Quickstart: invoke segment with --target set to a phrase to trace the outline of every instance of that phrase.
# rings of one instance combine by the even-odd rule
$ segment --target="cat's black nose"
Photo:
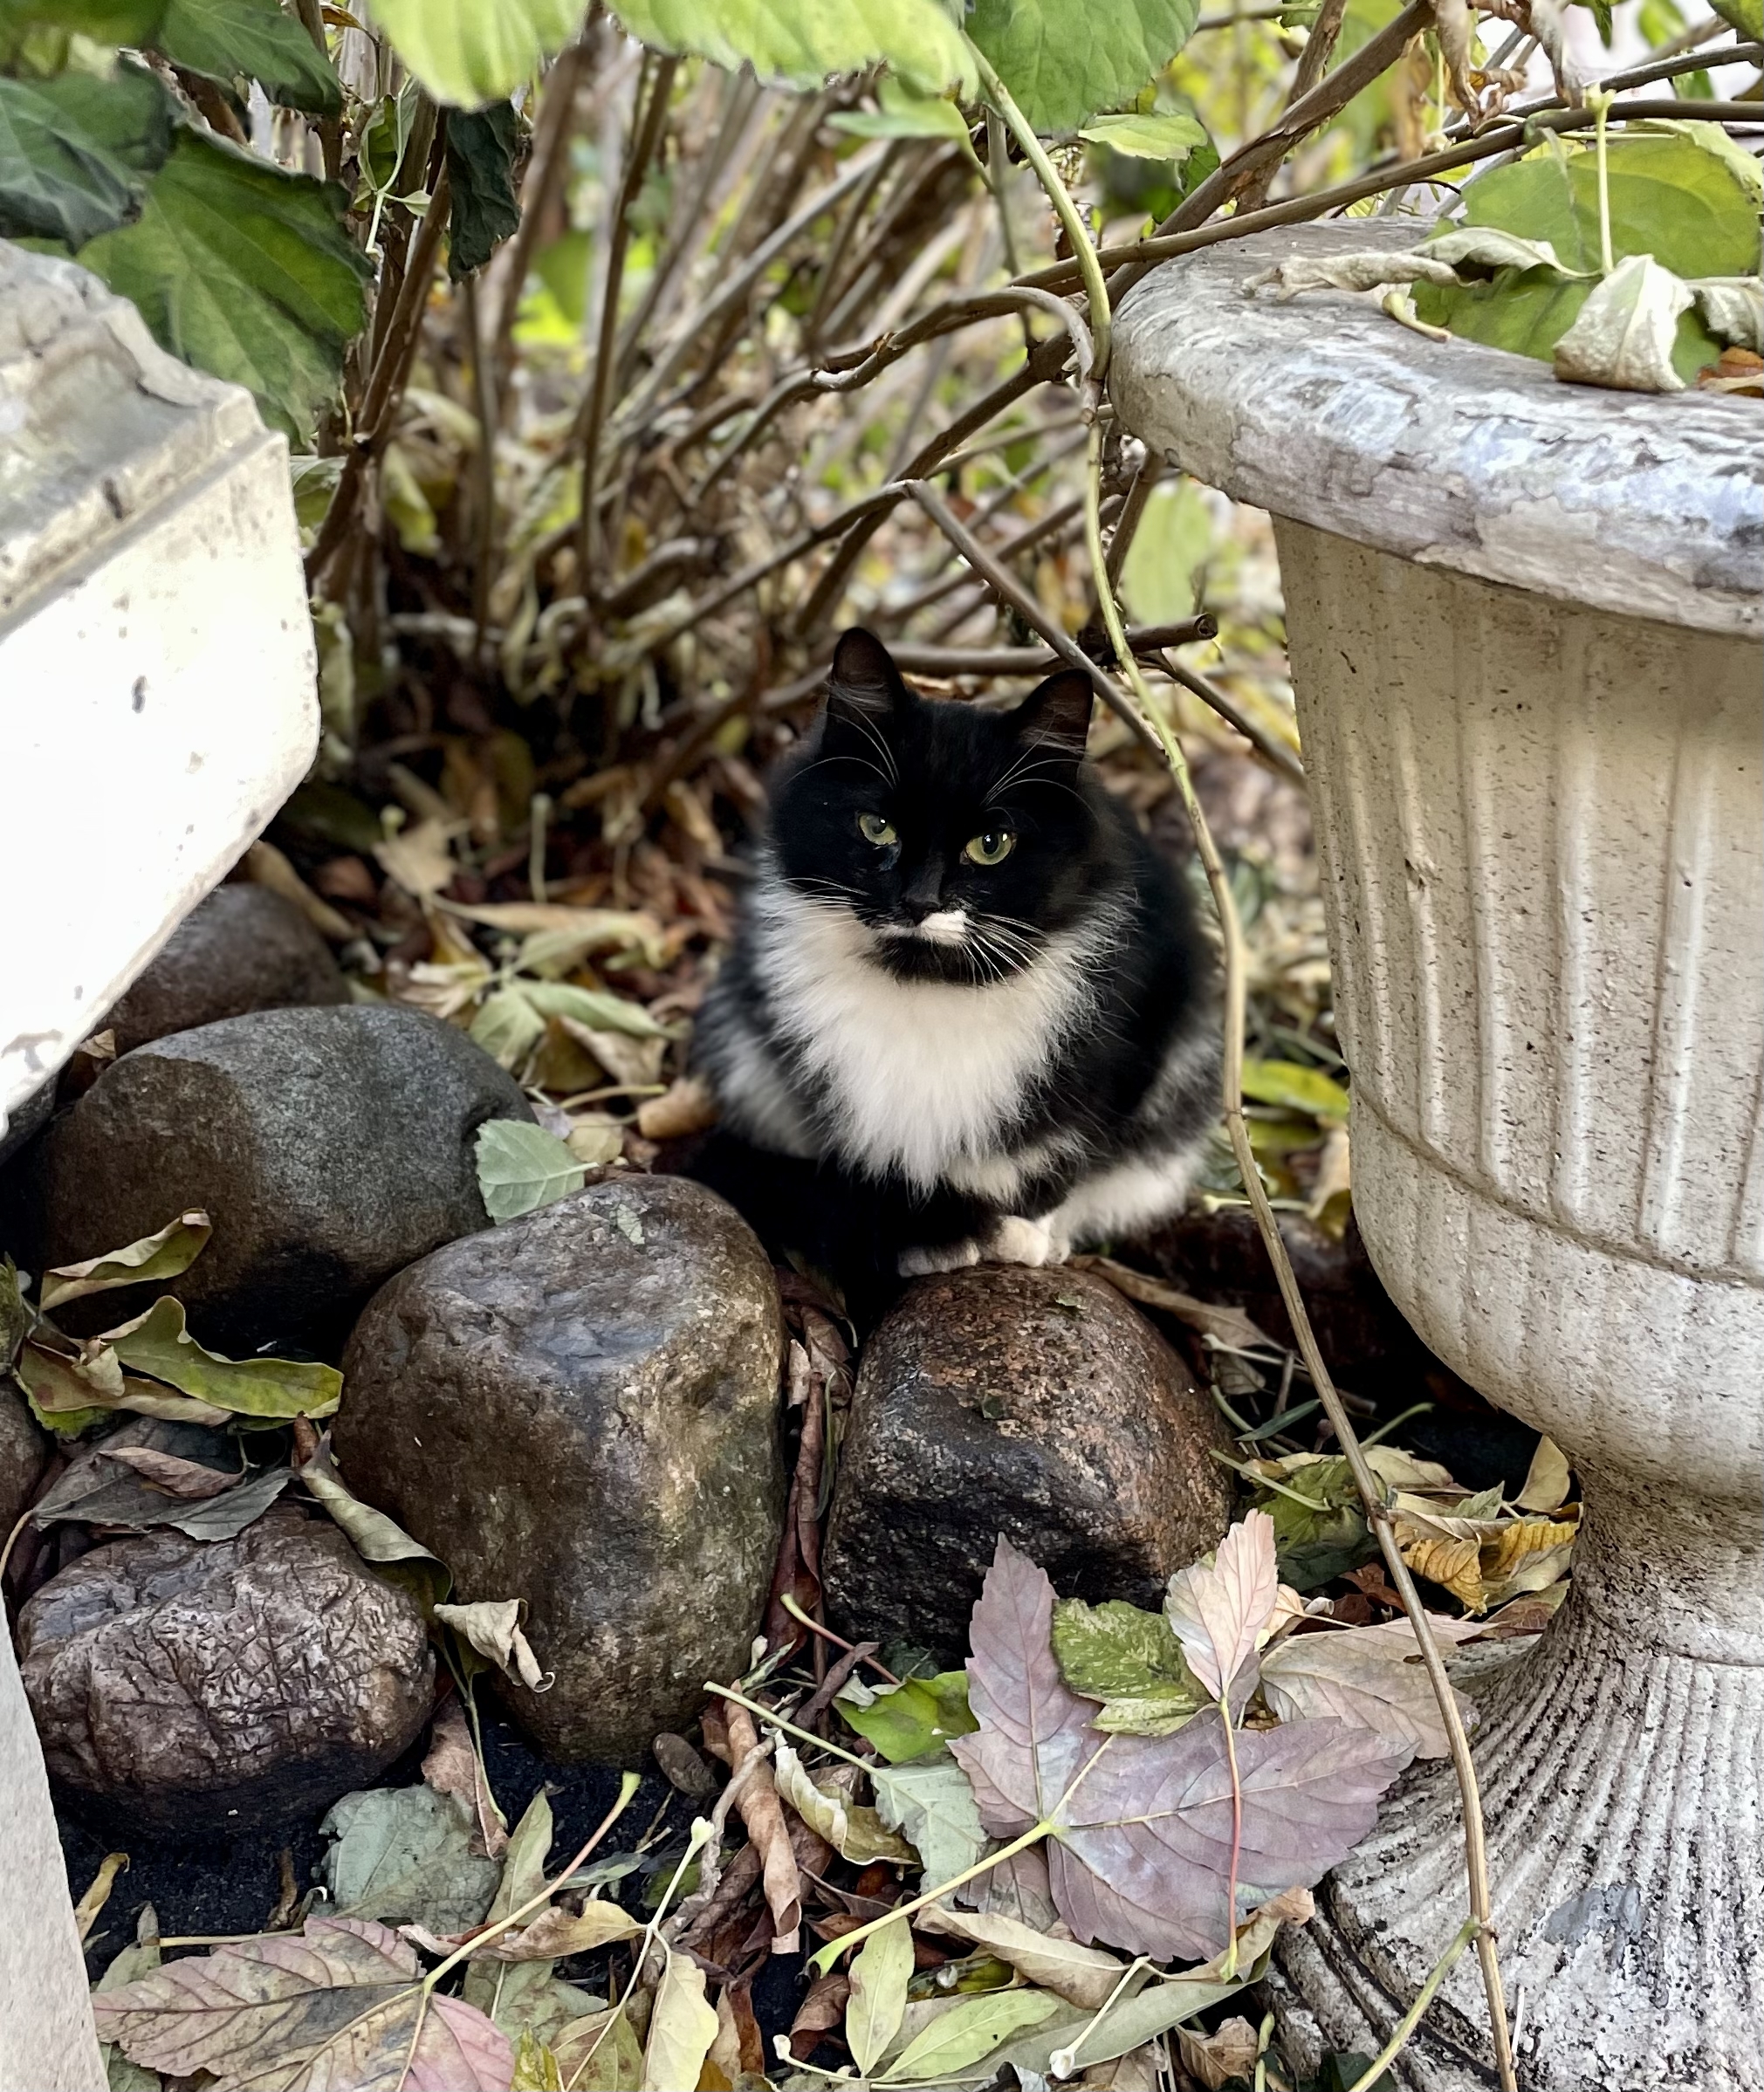
[[[901,897],[901,910],[911,923],[916,924],[930,915],[939,912],[944,906],[940,891],[940,881],[933,875],[922,874],[909,884]]]

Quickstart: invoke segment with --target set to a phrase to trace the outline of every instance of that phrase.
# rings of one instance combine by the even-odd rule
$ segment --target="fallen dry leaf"
[[[1081,1943],[1107,1942],[1157,1958],[1200,1958],[1227,1938],[1227,1883],[1233,1871],[1233,1788],[1221,1716],[1211,1708],[1167,1738],[1105,1735],[1089,1725],[1090,1706],[1066,1688],[1050,1646],[1054,1588],[1043,1572],[1001,1537],[973,1616],[969,1676],[978,1733],[953,1739],[951,1747],[971,1780],[983,1824],[994,1836],[1011,1839],[1046,1824],[1051,1886],[1059,1911]],[[1269,1892],[1314,1883],[1371,1830],[1379,1797],[1411,1755],[1409,1746],[1328,1718],[1237,1735],[1241,1807],[1236,1880]],[[1263,1570],[1259,1551],[1269,1542],[1253,1532],[1241,1558],[1226,1564],[1225,1594],[1206,1600],[1234,1652],[1273,1606],[1275,1588],[1271,1559]]]
[[[644,1138],[659,1141],[679,1139],[707,1129],[717,1121],[717,1106],[706,1084],[698,1077],[687,1077],[675,1081],[662,1096],[646,1100],[638,1107],[638,1129]]]
[[[1225,1699],[1240,1672],[1253,1663],[1263,1631],[1273,1614],[1279,1595],[1274,1525],[1267,1512],[1253,1510],[1226,1533],[1211,1567],[1201,1562],[1170,1577],[1163,1612],[1181,1644],[1191,1670],[1216,1701]]]
[[[181,1500],[195,1501],[210,1498],[233,1487],[242,1478],[243,1470],[217,1469],[145,1446],[125,1446],[104,1450],[103,1458],[129,1467],[155,1489]]]
[[[1210,2034],[1193,2033],[1182,2027],[1176,2030],[1183,2067],[1210,2092],[1218,2092],[1232,2077],[1247,2080],[1253,2075],[1260,2050],[1256,2028],[1242,2017],[1232,2017]]]
[[[510,1842],[506,1824],[491,1791],[472,1739],[470,1724],[457,1698],[450,1698],[434,1717],[430,1745],[421,1766],[422,1780],[437,1792],[450,1794],[463,1803],[475,1823],[474,1848],[488,1857],[502,1857]]]
[[[772,1953],[794,1953],[800,1949],[801,1883],[788,1829],[769,1768],[764,1762],[754,1763],[738,1796],[735,1805],[761,1858],[764,1889],[773,1926]],[[731,1702],[724,1704],[731,1769],[739,1766],[759,1742],[750,1714]]]
[[[459,1605],[438,1603],[434,1608],[435,1619],[461,1633],[472,1647],[511,1677],[516,1677],[534,1691],[546,1691],[553,1678],[543,1671],[520,1627],[525,1610],[525,1600],[512,1599]]]
[[[508,2092],[513,2071],[513,2047],[487,2016],[462,2000],[425,1989],[415,1953],[395,1932],[372,1920],[311,1917],[300,1934],[266,1935],[168,1965],[92,2001],[100,2040],[115,2042],[130,2061],[176,2077],[207,2070],[231,2086],[272,2085],[279,2092],[318,2092],[347,2086],[350,2092]]]

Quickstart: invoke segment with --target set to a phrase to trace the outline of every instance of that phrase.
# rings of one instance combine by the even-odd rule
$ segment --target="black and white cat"
[[[791,1234],[834,1263],[858,1255],[908,1276],[990,1259],[1037,1265],[1155,1221],[1181,1206],[1196,1153],[1216,1115],[1219,1046],[1211,973],[1181,880],[1083,760],[1092,687],[1080,671],[1057,673],[1008,712],[922,697],[907,687],[882,642],[860,628],[839,641],[823,716],[773,788],[769,825],[736,939],[699,1018],[697,1053],[720,1103],[725,1153],[700,1173],[731,1194],[774,1242]],[[810,1182],[821,1210],[844,1203],[842,1239],[805,1243]],[[731,1135],[751,1152],[731,1166],[725,1149]]]

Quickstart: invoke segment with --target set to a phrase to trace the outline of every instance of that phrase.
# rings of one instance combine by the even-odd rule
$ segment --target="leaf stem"
[[[1408,2011],[1398,2022],[1389,2042],[1349,2089],[1349,2092],[1369,2092],[1409,2040],[1445,1979],[1466,1947],[1482,1931],[1481,1922],[1475,1916],[1466,1917],[1443,1957],[1425,1979]]]
[[[1107,287],[1088,230],[1033,130],[984,53],[968,38],[985,95],[1016,139],[1067,233],[1082,280],[1089,308],[1088,321],[1095,352],[1091,376],[1099,381],[1108,366],[1111,337],[1110,309]]]
[[[1114,2006],[1127,1984],[1136,1973],[1150,1965],[1149,1957],[1140,1956],[1126,1967],[1102,2005],[1092,2017],[1074,2041],[1054,2052],[1050,2059],[1050,2068],[1054,2076],[1063,2079],[1072,2075],[1076,2068],[1079,2052]]]
[[[432,1993],[443,1978],[492,1939],[518,1924],[525,1917],[550,1901],[595,1849],[628,1805],[641,1784],[640,1775],[628,1773],[622,1775],[620,1793],[614,1804],[557,1878],[542,1885],[539,1891],[502,1919],[479,1931],[444,1959],[422,1979],[423,1990]]]
[[[820,1947],[807,1964],[818,1974],[824,1974],[842,1954],[898,1917],[909,1918],[916,1912],[942,1900],[951,1890],[986,1873],[1028,1849],[1053,1832],[1054,1825],[1041,1820],[1012,1842],[961,1872],[937,1884],[934,1889]]]
[[[1237,1923],[1236,1897],[1241,1843],[1242,1817],[1242,1787],[1229,1702],[1229,1680],[1218,1703],[1221,1715],[1232,1786],[1232,1828],[1227,1887],[1227,1939],[1221,1973],[1223,1981],[1235,1980],[1237,1966]]]
[[[1584,95],[1595,115],[1595,144],[1599,207],[1602,272],[1608,277],[1614,270],[1608,173],[1607,120],[1614,97],[1610,93],[1589,88]]]

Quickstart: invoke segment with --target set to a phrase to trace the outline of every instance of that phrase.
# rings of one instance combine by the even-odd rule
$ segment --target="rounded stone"
[[[50,1436],[36,1423],[22,1395],[11,1385],[0,1382],[0,1545],[33,1499],[53,1450]]]
[[[758,1241],[723,1200],[685,1179],[638,1176],[605,1180],[538,1211],[436,1252],[381,1289],[348,1343],[335,1445],[345,1478],[453,1567],[456,1601],[525,1599],[525,1633],[553,1684],[541,1692],[505,1685],[515,1715],[553,1759],[641,1762],[657,1732],[683,1726],[703,1704],[704,1681],[744,1671],[762,1614],[781,1526],[784,1481],[776,1416],[783,1328],[775,1281]]]
[[[22,1675],[51,1776],[86,1816],[120,1835],[245,1831],[306,1814],[372,1780],[414,1742],[429,1712],[434,1667],[421,1611],[411,1596],[373,1574],[338,1528],[279,1505],[231,1540],[203,1544],[166,1530],[113,1541],[83,1556],[44,1585],[22,1608],[18,1630]]]
[[[262,885],[229,882],[212,890],[178,926],[168,941],[93,1030],[113,1032],[119,1055],[155,1039],[249,1012],[275,1008],[343,1004],[349,998],[347,984],[324,939],[292,903]]]
[[[413,1009],[365,1005],[256,1012],[150,1043],[120,1059],[46,1135],[35,1162],[40,1259],[46,1266],[97,1255],[151,1233],[186,1208],[205,1208],[216,1225],[212,1240],[188,1272],[166,1286],[114,1292],[69,1312],[67,1325],[86,1332],[114,1325],[167,1290],[186,1301],[196,1336],[216,1349],[241,1352],[275,1343],[333,1351],[375,1286],[433,1249],[489,1224],[476,1179],[475,1134],[487,1119],[532,1117],[517,1084],[460,1031]]]
[[[970,1615],[1000,1533],[1046,1568],[1061,1594],[1157,1605],[1166,1578],[1217,1545],[1229,1524],[1231,1499],[1225,1471],[1210,1453],[1229,1444],[1211,1402],[1146,1320],[1102,1279],[1068,1269],[981,1266],[916,1282],[874,1334],[864,1353],[841,1454],[822,1574],[834,1617],[854,1636],[903,1639],[951,1657],[966,1648]]]

